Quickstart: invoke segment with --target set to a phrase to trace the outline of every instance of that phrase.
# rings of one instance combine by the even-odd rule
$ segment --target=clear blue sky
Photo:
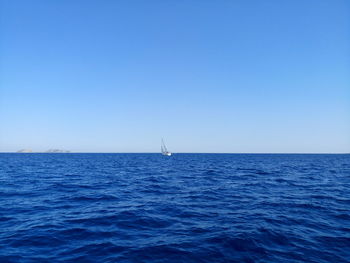
[[[137,1],[82,1],[71,0],[51,1],[1,0],[0,53],[0,151],[15,151],[25,147],[39,152],[52,147],[85,152],[157,152],[160,148],[160,138],[164,137],[170,150],[180,152],[350,152],[350,0],[232,1],[183,1],[179,0]]]

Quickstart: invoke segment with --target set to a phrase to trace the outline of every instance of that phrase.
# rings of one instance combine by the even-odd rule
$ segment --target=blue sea
[[[0,262],[211,262],[350,262],[350,155],[256,154],[175,154],[170,157],[154,154],[4,154],[0,155]]]

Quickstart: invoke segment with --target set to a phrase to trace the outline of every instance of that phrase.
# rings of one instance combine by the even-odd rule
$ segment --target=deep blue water
[[[176,154],[169,158],[156,154],[0,154],[0,262],[319,262],[350,262],[350,155],[287,155],[233,154]]]

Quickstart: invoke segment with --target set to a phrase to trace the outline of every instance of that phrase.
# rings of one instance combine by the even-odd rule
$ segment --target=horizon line
[[[306,153],[300,152],[172,152],[172,154],[350,154],[350,152],[304,152]],[[78,152],[80,151],[76,152],[71,151],[67,152],[47,152],[43,151],[33,152],[16,152],[4,151],[0,151],[0,153],[8,153],[29,154],[37,154],[37,153],[41,154],[45,153],[46,154],[162,154],[159,152]]]

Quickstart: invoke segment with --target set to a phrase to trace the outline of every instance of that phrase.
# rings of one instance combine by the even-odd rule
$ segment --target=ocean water
[[[0,262],[209,262],[350,262],[350,155],[298,155],[238,154],[174,154],[171,158],[156,154],[0,154]]]

